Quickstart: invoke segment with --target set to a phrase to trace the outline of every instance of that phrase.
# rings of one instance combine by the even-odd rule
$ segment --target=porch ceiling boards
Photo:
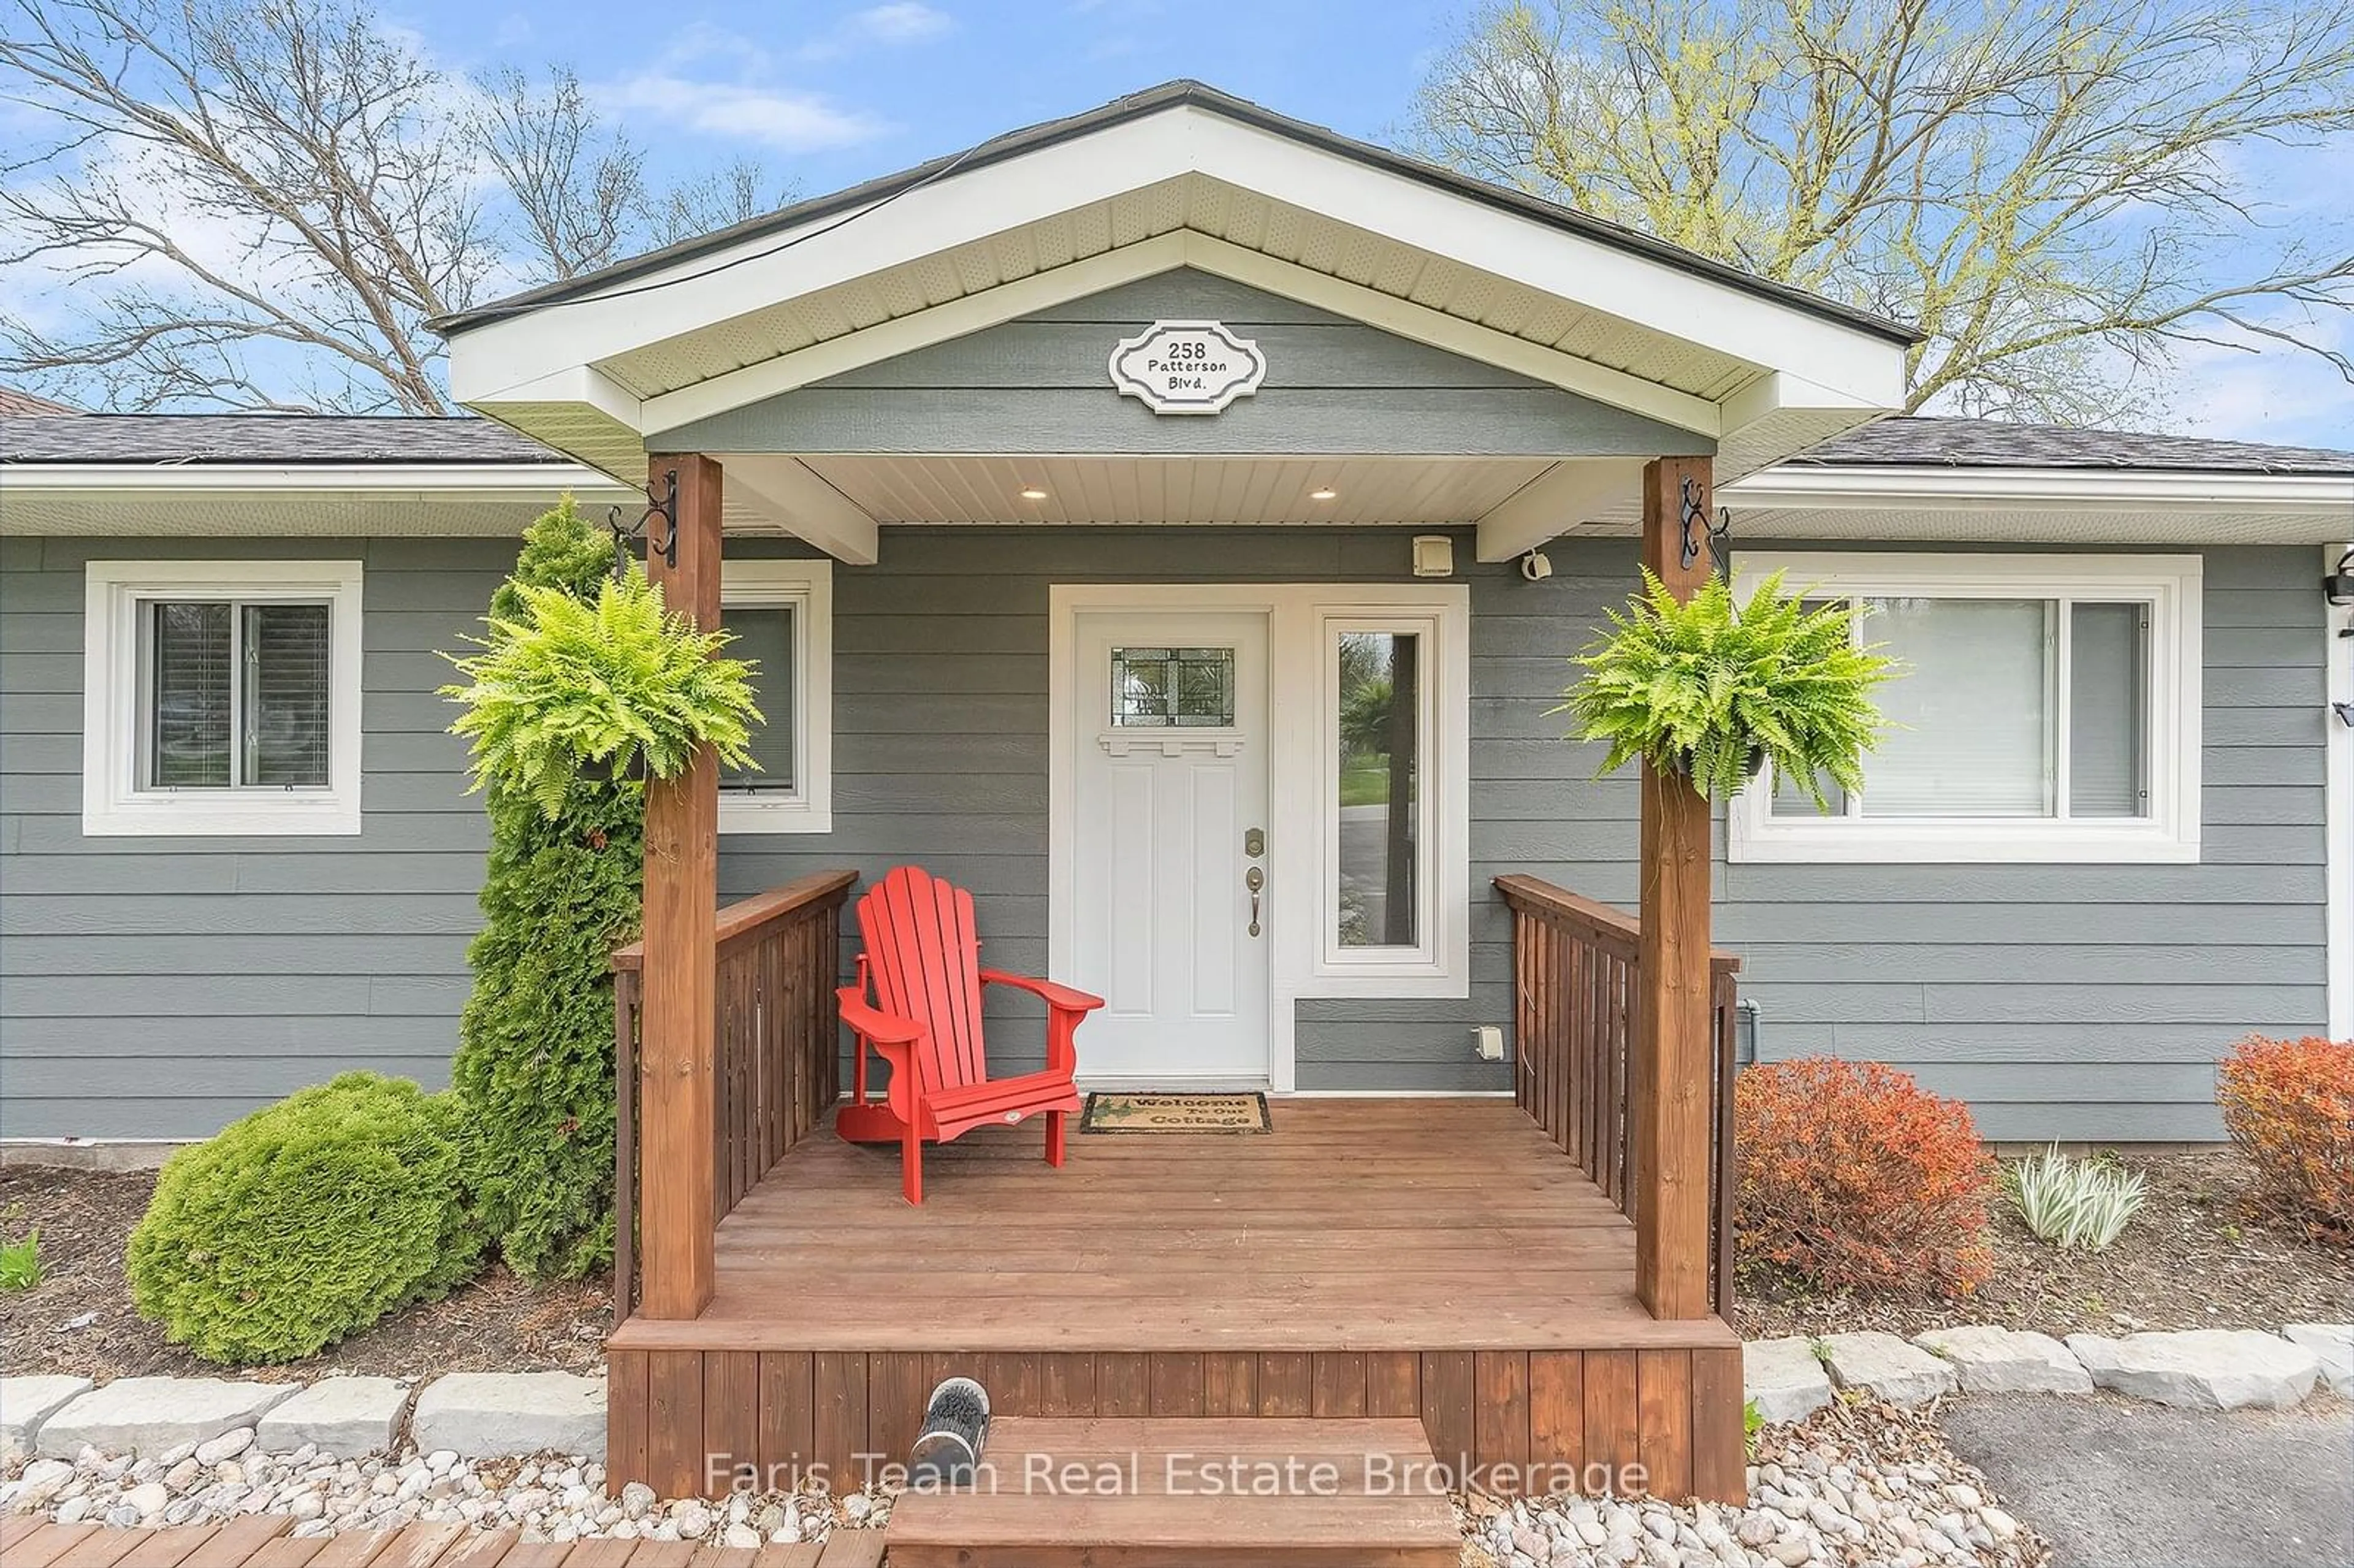
[[[1313,525],[1430,524],[1473,522],[1553,466],[1546,459],[1467,458],[891,457],[834,455],[804,458],[807,466],[881,524],[1147,524],[1234,525]],[[1023,489],[1044,489],[1044,501],[1024,500]],[[1335,493],[1326,501],[1314,498],[1320,488]]]

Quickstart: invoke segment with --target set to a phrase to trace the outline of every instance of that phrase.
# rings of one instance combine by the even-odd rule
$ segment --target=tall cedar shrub
[[[167,1160],[148,1210],[130,1237],[124,1260],[136,1308],[201,1358],[235,1365],[287,1361],[315,1353],[409,1302],[443,1294],[472,1274],[482,1247],[468,1217],[454,1105],[449,1097],[424,1095],[414,1083],[351,1072],[256,1112]]]
[[[1993,1263],[1988,1234],[1997,1162],[1980,1143],[1967,1106],[1923,1091],[1908,1075],[1880,1063],[1801,1058],[1754,1066],[1741,1074],[1735,1092],[1737,1250],[1744,1260],[1775,1265],[1823,1289],[1927,1289],[1948,1295],[1965,1295],[1990,1277]]]
[[[635,938],[642,921],[643,787],[628,778],[575,779],[552,814],[528,792],[491,780],[484,789],[492,842],[481,904],[485,924],[467,952],[475,984],[461,1018],[452,1087],[465,1107],[467,1160],[482,1223],[512,1268],[529,1277],[578,1277],[603,1266],[611,1255],[614,1189],[612,948]],[[527,613],[525,588],[557,590],[591,604],[610,578],[615,557],[610,535],[578,514],[569,498],[528,528],[514,571],[492,599],[491,619],[515,622]]]
[[[2266,1199],[2316,1238],[2354,1246],[2354,1040],[2334,1042],[2318,1036],[2285,1040],[2250,1036],[2219,1067],[2218,1100],[2229,1135],[2255,1168]]]

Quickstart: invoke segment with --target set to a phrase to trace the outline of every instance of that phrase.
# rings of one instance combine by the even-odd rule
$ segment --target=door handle
[[[1266,878],[1261,868],[1255,865],[1247,869],[1245,879],[1246,887],[1250,893],[1251,916],[1247,934],[1255,938],[1261,935],[1260,907],[1261,904],[1261,892]]]

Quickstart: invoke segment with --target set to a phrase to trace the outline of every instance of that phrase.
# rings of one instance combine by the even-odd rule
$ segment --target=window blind
[[[2136,817],[2147,812],[2145,738],[2147,656],[2145,606],[2132,603],[2077,603],[2071,606],[2071,653],[2070,813],[2077,817]]]
[[[231,607],[225,603],[159,602],[149,605],[144,630],[147,646],[146,689],[150,713],[146,784],[153,789],[225,788],[231,784],[232,643]]]
[[[263,787],[323,788],[328,783],[329,684],[331,660],[328,606],[319,604],[267,604],[242,606],[242,783]]]
[[[1866,761],[1862,809],[1865,816],[2043,816],[2052,813],[2052,603],[2038,599],[1901,598],[1868,600],[1873,613],[1863,629],[1866,641],[1879,642],[1904,669],[1876,694],[1883,715],[1894,726]]]

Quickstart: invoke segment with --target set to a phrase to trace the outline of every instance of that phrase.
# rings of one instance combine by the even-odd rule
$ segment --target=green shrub
[[[573,777],[553,816],[527,790],[493,777],[484,786],[492,846],[481,903],[485,926],[467,951],[475,984],[461,1016],[452,1088],[464,1111],[468,1173],[479,1220],[515,1271],[532,1277],[581,1276],[610,1258],[614,1176],[613,1022],[610,953],[639,933],[642,873],[642,787],[609,770]],[[525,589],[557,590],[588,602],[610,579],[615,553],[602,529],[580,517],[568,500],[527,529],[514,573],[491,600],[492,620],[513,623],[527,610]]]
[[[39,1258],[39,1233],[36,1228],[17,1242],[0,1244],[0,1291],[27,1290],[39,1282],[42,1273]]]
[[[231,1364],[278,1362],[310,1355],[411,1302],[442,1294],[473,1272],[481,1247],[467,1222],[452,1103],[406,1081],[352,1072],[258,1111],[170,1159],[127,1250],[128,1272],[137,1308],[200,1357]]]

